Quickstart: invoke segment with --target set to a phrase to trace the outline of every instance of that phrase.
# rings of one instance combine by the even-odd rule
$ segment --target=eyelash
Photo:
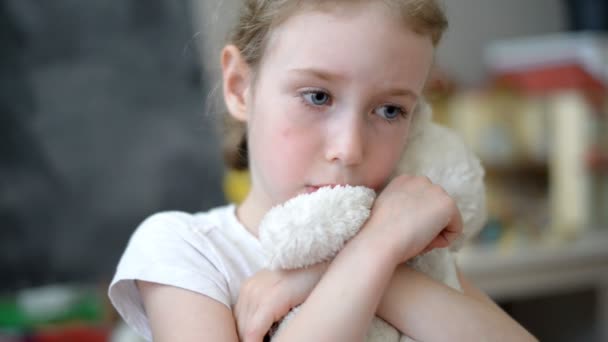
[[[398,111],[398,115],[395,117],[391,119],[387,118],[382,118],[386,121],[391,124],[396,122],[399,118],[403,118],[403,119],[407,118],[409,112],[402,107],[398,105],[390,104],[385,104],[381,106],[384,107],[393,107]],[[377,108],[373,110],[375,111]]]
[[[322,105],[316,105],[307,100],[306,99],[306,95],[312,95],[321,93],[325,94],[328,98],[328,102],[331,103],[332,98],[330,94],[327,91],[319,89],[310,89],[300,92],[299,97],[304,104],[309,107],[315,110],[321,110],[321,107],[327,105],[327,103],[326,103]]]
[[[325,94],[328,98],[327,102],[331,103],[332,97],[327,91],[319,89],[308,89],[300,92],[299,97],[304,104],[309,107],[315,110],[320,111],[323,106],[327,105],[327,103],[320,105],[316,105],[307,100],[306,99],[306,95],[312,95],[321,93]],[[381,107],[394,107],[399,113],[399,117],[403,118],[407,118],[409,112],[402,107],[398,105],[390,104],[385,104]],[[391,119],[385,118],[379,115],[383,120],[391,124],[397,121],[398,117]],[[377,109],[376,107],[374,113]]]

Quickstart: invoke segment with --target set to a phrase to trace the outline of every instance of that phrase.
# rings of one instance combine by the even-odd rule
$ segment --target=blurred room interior
[[[105,292],[119,258],[133,230],[149,214],[163,210],[201,211],[231,201],[238,201],[247,185],[246,174],[224,169],[215,117],[223,115],[217,102],[218,52],[234,14],[237,0],[211,1],[128,0],[109,2],[2,0],[0,4],[0,173],[0,341],[136,341],[109,306]],[[485,169],[489,218],[484,230],[457,256],[464,273],[542,341],[608,341],[608,33],[608,0],[444,0],[451,26],[438,52],[437,64],[426,94],[433,107],[435,120],[456,130],[481,159]]]

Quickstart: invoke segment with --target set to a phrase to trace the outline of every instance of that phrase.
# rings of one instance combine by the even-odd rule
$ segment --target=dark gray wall
[[[208,87],[200,78],[198,42],[194,41],[189,2],[161,0],[82,1],[78,0],[0,0],[0,196],[0,290],[70,280],[106,280],[110,277],[129,236],[144,217],[158,210],[200,210],[224,203],[221,187],[222,166],[214,120],[205,103]]]

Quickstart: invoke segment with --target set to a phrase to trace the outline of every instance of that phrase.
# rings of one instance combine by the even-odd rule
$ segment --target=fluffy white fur
[[[355,235],[369,216],[371,207],[375,198],[375,191],[361,186],[356,187],[346,186],[338,189],[322,188],[313,193],[300,195],[275,208],[267,213],[261,223],[259,234],[261,243],[265,251],[269,251],[267,267],[271,269],[291,269],[304,267],[328,260],[338,252],[349,239]],[[318,210],[323,207],[328,210]]]
[[[273,269],[292,269],[304,267],[333,258],[349,239],[357,233],[368,217],[376,194],[366,187],[341,187],[320,189],[314,193],[298,196],[270,210],[261,223],[259,233],[261,243],[268,256],[268,268]],[[420,271],[456,289],[461,290],[452,253],[460,248],[463,242],[480,230],[486,219],[483,177],[484,173],[479,161],[456,134],[446,128],[431,122],[431,108],[423,102],[413,120],[407,147],[398,166],[396,174],[424,175],[433,182],[442,186],[455,200],[463,218],[464,233],[449,249],[438,249],[412,259],[409,264]],[[366,341],[413,341],[386,322],[377,317],[372,321]],[[282,320],[279,330],[297,311],[296,307]]]

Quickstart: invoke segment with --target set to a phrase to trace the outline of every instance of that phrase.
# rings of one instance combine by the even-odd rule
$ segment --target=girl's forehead
[[[333,38],[340,39],[344,36],[359,37],[361,48],[368,48],[376,42],[370,40],[376,32],[376,38],[384,38],[381,40],[399,39],[399,35],[418,35],[407,24],[405,19],[381,1],[327,1],[327,4],[314,6],[308,5],[293,12],[276,26],[271,27],[265,49],[265,55],[271,53],[284,45],[289,45],[291,49],[295,47],[302,46],[305,41],[315,41],[321,44],[329,42]],[[340,49],[339,45],[325,46],[331,50]],[[398,41],[393,41],[392,44],[398,44]]]
[[[373,2],[356,6],[352,5],[338,6],[321,10],[317,9],[302,10],[288,18],[271,32],[262,63],[278,69],[305,68],[311,65],[329,68],[339,73],[358,72],[369,75],[398,78],[414,69],[425,69],[430,68],[434,48],[430,37],[423,36],[413,31],[406,26],[401,18],[396,16],[381,2]]]
[[[278,24],[271,26],[270,39],[275,39],[285,31],[291,31],[296,30],[293,27],[289,30],[290,26],[295,26],[294,23],[300,23],[299,28],[307,29],[315,27],[319,24],[319,21],[311,20],[311,17],[324,18],[320,21],[327,25],[324,27],[337,26],[342,24],[354,16],[362,16],[381,20],[376,22],[376,26],[389,21],[393,24],[402,25],[405,29],[405,21],[400,15],[396,15],[394,11],[381,1],[315,1],[299,6],[298,8],[288,12]]]

